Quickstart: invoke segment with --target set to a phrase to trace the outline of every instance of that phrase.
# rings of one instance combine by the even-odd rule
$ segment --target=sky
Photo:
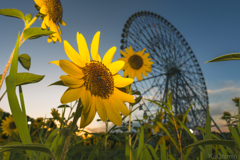
[[[117,50],[113,59],[115,62],[120,56],[121,36],[124,25],[130,16],[136,12],[141,11],[151,11],[167,19],[171,24],[177,28],[189,44],[195,55],[201,68],[205,80],[209,98],[210,114],[223,131],[227,131],[226,122],[220,119],[224,111],[229,111],[233,116],[239,112],[232,101],[233,97],[240,97],[240,75],[237,70],[240,66],[239,61],[231,61],[211,63],[203,63],[221,55],[232,53],[236,53],[240,51],[239,42],[240,44],[240,12],[239,8],[240,2],[236,0],[229,1],[221,0],[208,0],[198,1],[184,0],[180,1],[176,0],[171,0],[167,1],[163,0],[116,0],[112,1],[108,0],[81,0],[61,0],[63,11],[63,20],[68,24],[65,26],[61,26],[63,40],[66,40],[77,50],[76,33],[82,33],[86,40],[89,46],[94,35],[97,31],[101,32],[99,48],[99,53],[102,58],[107,50],[113,46],[117,46]],[[56,108],[61,104],[60,99],[67,87],[55,86],[48,87],[49,84],[59,80],[60,75],[64,74],[60,67],[48,63],[53,60],[68,59],[63,47],[63,43],[47,43],[47,37],[43,37],[33,40],[28,40],[20,47],[19,54],[26,53],[30,55],[32,64],[29,72],[46,76],[40,83],[23,86],[23,90],[27,114],[31,117],[35,118],[40,117],[51,117],[50,113],[52,108]],[[1,51],[0,66],[0,72],[2,73],[13,49],[16,41],[18,32],[23,30],[24,26],[23,20],[9,17],[0,16],[0,47]],[[25,14],[29,13],[34,16],[38,13],[34,6],[34,0],[9,0],[0,2],[0,9],[5,8],[15,8],[20,10]],[[87,128],[89,131],[98,132],[106,130],[104,122],[96,122],[97,115],[93,121]],[[10,112],[7,97],[6,95],[0,103],[0,107],[5,111]],[[32,27],[40,27],[42,20],[37,20]],[[6,89],[5,82],[0,92],[1,96]],[[20,66],[18,72],[28,72]]]

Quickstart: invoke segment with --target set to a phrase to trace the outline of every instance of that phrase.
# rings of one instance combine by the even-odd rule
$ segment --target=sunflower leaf
[[[31,63],[31,57],[27,54],[21,54],[20,56],[19,54],[18,60],[23,67],[28,70],[30,69]]]
[[[30,27],[32,28],[25,29],[23,33],[24,35],[24,39],[34,39],[44,36],[48,36],[54,33],[55,32],[45,29],[43,29],[39,27]]]
[[[49,86],[56,85],[67,86],[61,81],[63,80],[58,80],[60,81],[57,81],[49,85]]]
[[[228,54],[217,57],[209,61],[208,61],[204,63],[215,62],[223,61],[236,60],[240,60],[240,53],[230,53],[232,54]]]
[[[0,14],[5,16],[19,18],[25,20],[25,16],[24,16],[23,12],[17,9],[9,8],[5,8],[7,9],[0,9]]]
[[[60,105],[56,108],[60,108],[69,107],[71,106],[67,105],[63,104],[65,105]]]
[[[42,144],[11,144],[9,145],[2,145],[0,148],[16,150],[27,150],[38,151],[43,152],[50,155],[54,160],[55,158],[52,153],[48,147]],[[5,151],[4,149],[3,151]]]
[[[189,145],[184,148],[187,148],[199,145],[220,145],[227,146],[231,148],[235,148],[236,146],[236,142],[233,140],[220,140],[212,139],[209,139],[205,140],[200,140]]]
[[[40,81],[44,78],[44,75],[36,75],[36,74],[21,72],[23,73],[17,73],[16,76],[16,86],[21,85],[29,84],[34,83],[36,83]],[[8,79],[8,78],[9,77],[5,78]]]
[[[139,98],[138,96],[135,100],[135,103],[129,103],[133,106],[140,102],[142,98],[141,95]]]
[[[132,95],[139,95],[140,97],[141,93],[142,92],[135,90],[137,91],[134,91],[133,90]]]

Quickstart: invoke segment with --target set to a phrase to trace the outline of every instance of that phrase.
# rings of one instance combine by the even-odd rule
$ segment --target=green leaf
[[[146,145],[151,152],[151,153],[155,160],[159,160],[158,159],[156,152],[152,146],[147,144]]]
[[[26,14],[25,19],[27,23],[31,21],[32,19],[32,15],[30,14]]]
[[[20,56],[19,54],[18,60],[23,67],[28,70],[30,69],[31,63],[31,59],[29,55],[27,54],[21,54]]]
[[[240,119],[240,114],[232,116],[226,116],[229,118],[233,118]]]
[[[10,70],[8,78],[6,80],[6,84],[8,100],[9,104],[12,114],[13,117],[21,140],[23,144],[28,144],[32,142],[31,139],[29,132],[27,123],[26,118],[24,116],[20,107],[16,93],[17,77],[18,59],[19,43],[20,31],[18,34],[18,38],[15,47],[15,49]],[[27,152],[28,156],[31,156],[31,154],[28,150]]]
[[[147,147],[145,146],[147,145],[144,145],[142,150],[140,160],[152,160],[151,154],[149,152]]]
[[[211,122],[209,110],[209,108],[207,105],[207,114],[205,128],[206,132],[205,137],[204,139],[206,140],[210,140],[212,139],[211,134]],[[206,145],[204,148],[205,152],[204,153],[204,159],[207,159],[212,152],[212,147],[214,146],[210,145]]]
[[[147,100],[157,105],[163,109],[169,114],[171,114],[168,108],[163,106],[163,105],[159,104],[161,103],[165,104],[167,106],[168,106],[165,102],[153,100],[148,99],[144,99]]]
[[[162,145],[160,145],[161,157],[161,159],[167,159],[166,156],[166,149],[164,148],[166,148],[165,144],[165,140],[163,138]]]
[[[4,149],[19,150],[27,150],[38,151],[43,152],[50,155],[54,160],[55,158],[52,153],[48,147],[42,144],[38,144],[34,143],[35,144],[13,144],[0,146],[1,150],[3,147]],[[1,153],[2,151],[2,150],[0,151]]]
[[[240,147],[240,137],[238,133],[236,128],[229,126],[228,126],[230,131],[232,135],[239,147]]]
[[[139,158],[142,152],[144,145],[144,128],[145,127],[141,126],[141,130],[140,135],[138,148],[137,155],[137,160]]]
[[[65,105],[60,105],[56,108],[60,108],[71,107],[68,105],[63,104]]]
[[[135,103],[129,103],[133,106],[141,101],[142,97],[140,97],[142,96],[138,97],[135,99]]]
[[[161,123],[157,122],[157,123],[164,131],[169,137],[177,149],[179,152],[180,150],[178,144],[175,140],[171,135],[170,133]]]
[[[56,85],[67,86],[60,80],[58,81],[53,83],[48,86]]]
[[[200,145],[220,145],[227,146],[231,148],[235,148],[236,146],[236,144],[234,140],[223,140],[212,139],[208,140],[201,140],[197,142],[195,142],[185,147],[186,148],[187,148]]]
[[[51,31],[46,29],[42,29],[38,27],[30,27],[32,28],[25,29],[23,33],[24,39],[34,39],[44,36],[48,36],[54,33],[54,32]]]
[[[183,116],[182,122],[184,123],[188,113],[189,113],[189,112],[191,108],[195,102],[193,102],[189,108],[188,108],[186,112]]]
[[[181,126],[182,127],[186,130],[186,131],[196,143],[198,140],[194,134],[190,132],[189,128],[185,125],[181,122],[183,121],[181,121],[177,119],[176,119],[179,123]],[[200,145],[198,146],[203,153],[204,151],[204,150],[202,146]],[[198,129],[197,126],[196,129]]]
[[[129,136],[125,136],[125,159],[128,159],[126,160],[130,159],[130,151],[129,140]]]
[[[19,11],[21,10],[11,8],[8,8],[4,9],[0,9],[0,14],[6,16],[18,18],[25,20],[25,16],[24,16],[23,12]]]
[[[184,156],[184,160],[188,160],[188,158],[193,148],[194,147],[190,147],[189,149],[188,147],[186,154]]]
[[[140,97],[141,93],[140,91],[139,91],[133,91],[131,95],[139,95]]]
[[[17,73],[16,76],[16,86],[21,85],[29,84],[34,83],[36,83],[40,81],[44,78],[44,75],[36,75],[36,74],[21,72],[23,73]],[[9,79],[9,75],[8,77],[5,79]]]
[[[232,54],[228,54],[217,57],[209,61],[208,61],[204,63],[215,62],[223,61],[236,60],[240,60],[240,53],[230,53]]]

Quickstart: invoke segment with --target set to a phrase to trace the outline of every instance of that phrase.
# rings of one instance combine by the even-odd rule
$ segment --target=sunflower
[[[51,109],[51,115],[53,116],[53,120],[54,119],[61,121],[60,113],[58,113],[58,110],[54,108]]]
[[[126,48],[125,49],[126,52],[120,50],[120,52],[124,57],[117,60],[121,60],[125,62],[125,66],[121,69],[124,70],[124,77],[134,78],[136,76],[138,81],[140,81],[143,79],[142,74],[147,77],[148,77],[147,72],[150,73],[151,71],[151,65],[155,62],[150,61],[151,59],[152,58],[148,58],[149,54],[150,53],[146,53],[143,55],[145,48],[141,51],[137,51],[136,54],[131,46],[128,48],[130,49]]]
[[[162,124],[163,124],[162,121],[164,118],[164,114],[166,113],[162,112],[162,108],[157,114],[155,119],[154,120],[155,127],[154,128],[154,133],[156,133],[160,132],[160,126],[156,123],[158,122]]]
[[[5,120],[2,120],[1,127],[3,132],[2,133],[2,134],[6,134],[6,136],[11,136],[12,134],[12,132],[18,133],[18,131],[13,118],[11,115],[7,117],[5,117]]]
[[[37,129],[37,128],[41,127],[41,126],[43,123],[43,118],[41,117],[37,118],[32,124],[33,128]]]
[[[46,125],[47,127],[53,129],[51,128],[56,128],[56,124],[55,124],[54,120],[50,119],[48,119],[46,123]]]
[[[85,146],[91,146],[92,142],[91,144],[91,140],[85,140],[84,143]]]
[[[168,135],[164,136],[164,134],[157,143],[157,144],[162,145],[164,139],[165,141],[165,150],[168,150],[169,146],[170,148],[172,144],[173,146],[173,144],[169,136]]]
[[[57,40],[61,43],[62,43],[62,40],[60,35],[62,35],[61,29],[60,28],[59,23],[64,26],[67,24],[62,20],[62,15],[63,11],[62,6],[60,0],[34,0],[37,5],[36,7],[39,11],[40,15],[43,20],[41,27],[41,28],[46,29],[49,27],[51,31],[56,32],[49,36],[48,41],[49,43],[53,41],[54,44]]]
[[[130,78],[124,78],[120,76],[117,72],[126,64],[122,61],[118,61],[111,63],[113,57],[116,50],[115,46],[109,49],[101,61],[101,58],[98,53],[99,41],[100,36],[100,32],[98,31],[93,38],[91,46],[91,51],[92,61],[90,58],[88,47],[85,39],[82,34],[77,33],[77,39],[79,54],[77,53],[67,41],[64,41],[64,48],[67,55],[72,62],[65,60],[54,61],[50,62],[60,66],[63,71],[69,75],[61,75],[60,78],[65,85],[69,87],[62,96],[60,101],[64,104],[74,101],[80,98],[83,104],[83,109],[81,117],[80,128],[83,128],[90,124],[95,116],[96,111],[101,119],[105,122],[107,118],[115,124],[120,126],[122,122],[122,118],[120,112],[126,116],[130,113],[128,109],[125,105],[124,102],[134,103],[135,101],[133,96],[120,91],[117,87],[121,88],[130,84],[134,81]]]
[[[0,136],[0,145],[2,145],[6,143],[8,138],[9,137],[5,134],[1,133]]]

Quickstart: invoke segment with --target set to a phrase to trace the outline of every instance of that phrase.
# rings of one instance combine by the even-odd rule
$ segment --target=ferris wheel
[[[196,57],[187,42],[176,28],[172,24],[162,17],[154,13],[147,11],[141,11],[130,16],[124,26],[121,42],[122,44],[120,48],[122,50],[131,46],[135,52],[140,51],[144,48],[146,48],[145,53],[149,53],[154,63],[152,66],[152,72],[148,74],[148,77],[143,78],[143,80],[134,82],[133,86],[133,90],[137,90],[141,92],[143,99],[148,99],[166,101],[167,93],[169,89],[172,93],[172,97],[173,111],[175,115],[182,113],[184,114],[192,103],[195,102],[188,114],[188,118],[189,122],[187,126],[192,129],[205,126],[206,110],[208,103],[208,95],[204,77]],[[140,108],[145,112],[143,113],[152,114],[158,111],[159,107],[149,101],[143,100],[140,103]],[[212,120],[219,131],[220,130],[213,120]]]

